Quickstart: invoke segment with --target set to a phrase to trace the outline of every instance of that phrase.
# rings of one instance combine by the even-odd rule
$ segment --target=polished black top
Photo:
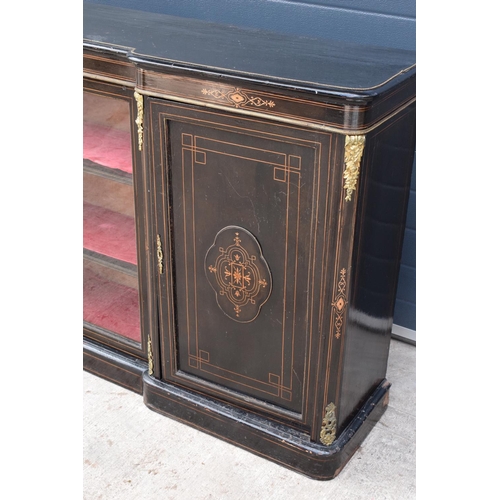
[[[136,59],[144,61],[160,61],[168,66],[198,68],[220,74],[244,77],[263,82],[279,84],[300,88],[318,89],[322,92],[336,91],[371,94],[387,88],[404,78],[405,74],[414,72],[415,52],[410,51],[350,44],[331,40],[297,37],[259,30],[218,24],[197,20],[94,4],[83,3],[83,28],[84,42],[89,46],[109,45],[123,47]]]

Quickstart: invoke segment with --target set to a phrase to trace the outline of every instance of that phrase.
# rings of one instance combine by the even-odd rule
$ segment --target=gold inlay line
[[[103,74],[97,72],[93,72],[83,71],[83,77],[95,80],[102,82],[117,84],[121,86],[125,86],[135,88],[136,82],[129,79],[122,79],[105,76],[103,72]]]

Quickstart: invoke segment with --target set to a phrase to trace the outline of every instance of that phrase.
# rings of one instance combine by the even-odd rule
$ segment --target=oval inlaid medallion
[[[238,322],[251,322],[257,317],[262,307],[269,297],[272,289],[272,281],[270,271],[259,244],[255,236],[245,229],[237,226],[227,226],[218,232],[212,245],[207,252],[205,259],[205,272],[208,280],[215,292],[218,306],[228,317]]]

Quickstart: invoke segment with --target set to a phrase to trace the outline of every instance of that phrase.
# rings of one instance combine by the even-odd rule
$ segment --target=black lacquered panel
[[[330,40],[284,35],[267,31],[237,27],[135,10],[85,3],[83,23],[84,39],[99,44],[103,44],[134,48],[134,56],[140,59],[164,62],[175,67],[185,66],[274,82],[293,83],[307,88],[340,89],[369,89],[379,87],[415,65],[415,53],[411,51],[353,44]]]
[[[233,119],[218,119],[217,115],[205,112],[182,114],[182,107],[159,105],[160,110],[152,115],[165,149],[161,154],[164,181],[169,180],[172,256],[172,277],[175,296],[175,331],[170,331],[171,352],[175,349],[176,361],[166,379],[185,374],[279,406],[298,413],[303,410],[310,335],[308,303],[313,280],[310,269],[317,233],[315,219],[318,209],[318,185],[320,173],[321,142],[285,135],[267,124],[264,131],[256,122]]]

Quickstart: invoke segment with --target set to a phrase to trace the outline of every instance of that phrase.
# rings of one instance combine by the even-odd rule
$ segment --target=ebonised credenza
[[[331,479],[339,472],[381,416],[388,403],[390,383],[385,378],[415,141],[415,54],[411,52],[284,35],[85,3],[83,64],[84,278],[84,369],[143,395],[146,406],[315,479]]]

